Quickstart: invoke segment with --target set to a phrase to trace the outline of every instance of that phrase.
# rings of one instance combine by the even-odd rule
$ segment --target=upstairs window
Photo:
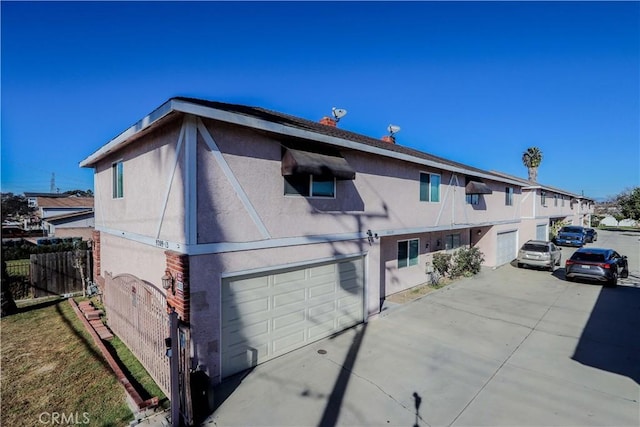
[[[440,175],[424,173],[420,172],[420,201],[433,202],[439,202],[440,196]]]
[[[541,191],[541,205],[546,207],[546,193],[545,191]]]
[[[283,153],[281,171],[284,178],[284,195],[297,195],[306,197],[336,198],[336,180],[355,180],[355,171],[339,153],[322,153],[298,150],[290,148],[286,148]]]
[[[554,194],[554,206],[557,207],[558,205],[558,195],[556,194]]]
[[[397,252],[397,264],[398,268],[402,268],[410,266],[418,265],[419,249],[419,239],[412,239],[410,240],[398,241]]]
[[[336,180],[332,177],[325,178],[308,175],[293,175],[284,177],[284,195],[297,195],[307,197],[319,197],[334,198],[336,193]]]
[[[123,163],[124,162],[120,161],[112,164],[112,180],[113,198],[123,198],[124,194],[123,189]]]
[[[508,206],[512,206],[513,204],[513,188],[511,187],[506,187],[505,190],[505,205]]]

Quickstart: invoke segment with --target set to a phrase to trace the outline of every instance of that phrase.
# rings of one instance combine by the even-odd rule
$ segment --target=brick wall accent
[[[166,270],[174,279],[173,289],[167,289],[167,305],[178,313],[180,319],[185,323],[189,323],[190,306],[189,271],[189,256],[171,251],[165,251],[166,263]]]
[[[105,279],[101,275],[101,235],[100,231],[95,230],[92,232],[93,248],[92,246],[93,260],[93,281],[97,283],[101,291],[104,292],[104,287]]]

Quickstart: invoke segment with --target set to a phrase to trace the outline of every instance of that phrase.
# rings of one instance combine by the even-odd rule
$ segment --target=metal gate
[[[170,396],[170,361],[166,354],[165,338],[170,336],[166,299],[162,291],[153,285],[129,274],[120,275],[113,277],[107,272],[105,278],[104,301],[108,324],[111,329],[125,344],[145,368],[166,396]]]

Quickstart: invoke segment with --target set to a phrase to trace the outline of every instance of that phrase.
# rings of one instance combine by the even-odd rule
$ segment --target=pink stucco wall
[[[565,207],[553,205],[553,198],[548,199],[547,208],[541,207],[537,192],[481,177],[494,193],[482,196],[480,205],[468,205],[465,200],[466,175],[350,150],[342,150],[343,156],[356,171],[356,180],[338,181],[336,199],[285,196],[281,165],[283,140],[267,133],[260,133],[210,120],[202,119],[237,183],[229,179],[203,137],[199,136],[195,146],[197,195],[195,202],[198,245],[265,240],[250,213],[252,208],[272,239],[278,239],[356,233],[364,237],[343,241],[308,243],[294,242],[289,246],[190,256],[191,322],[195,361],[215,380],[219,380],[220,320],[220,287],[223,276],[261,269],[265,270],[361,254],[365,256],[366,282],[366,313],[371,316],[380,310],[380,298],[427,282],[425,267],[436,251],[443,250],[446,234],[459,233],[462,245],[475,245],[484,253],[486,266],[496,266],[497,233],[518,229],[518,244],[535,237],[536,225],[557,217],[576,218],[578,214],[565,201]],[[183,151],[177,152],[181,121],[175,119],[167,126],[151,132],[98,164],[95,176],[96,227],[108,230],[101,237],[101,267],[114,275],[128,273],[158,285],[165,268],[164,249],[119,237],[118,232],[184,244],[188,239],[185,225],[189,220],[188,203],[185,199],[188,161]],[[397,268],[397,240],[419,239],[420,260],[416,266]],[[440,200],[436,203],[419,201],[420,171],[440,175]],[[124,198],[112,199],[111,164],[124,160]],[[504,191],[506,186],[514,186],[513,204],[506,207]],[[364,236],[368,229],[381,237],[370,244]],[[243,204],[236,190],[245,193],[251,206]]]
[[[160,238],[175,241],[184,241],[184,193],[183,184],[185,168],[184,156],[181,156],[172,182],[171,178],[175,162],[180,126],[180,121],[174,121],[168,126],[143,137],[136,143],[124,148],[98,164],[94,174],[96,227],[104,227],[156,238],[158,227],[162,224]],[[123,160],[124,170],[124,198],[112,198],[112,163]],[[168,193],[168,202],[163,215],[163,209]]]

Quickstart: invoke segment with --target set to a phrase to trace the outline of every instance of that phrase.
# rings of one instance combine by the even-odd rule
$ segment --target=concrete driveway
[[[220,407],[202,424],[223,426],[640,426],[640,246],[638,233],[616,233],[599,231],[599,241],[588,246],[613,247],[629,257],[631,276],[613,290],[594,284],[565,282],[563,267],[553,273],[505,266],[459,281],[407,304],[390,307],[377,318],[332,338],[323,340],[259,366],[247,374],[233,378],[215,391]],[[563,265],[574,249],[563,248]]]

